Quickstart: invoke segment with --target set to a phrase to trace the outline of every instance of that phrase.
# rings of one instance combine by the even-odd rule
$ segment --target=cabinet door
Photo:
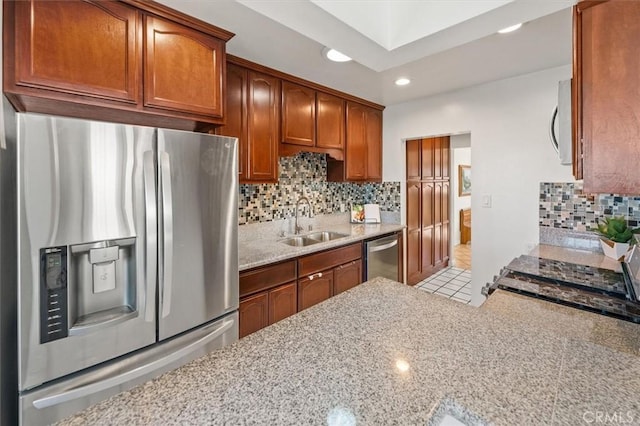
[[[268,323],[272,324],[290,316],[297,312],[297,287],[296,282],[292,282],[269,291],[268,295],[269,313]]]
[[[347,130],[345,158],[346,168],[345,174],[347,180],[364,180],[366,176],[367,149],[366,144],[366,130],[365,107],[355,103],[347,102],[347,117],[346,122]]]
[[[422,244],[422,229],[420,228],[413,230],[407,230],[407,279],[409,285],[415,285],[422,279],[421,268],[421,258],[422,254],[421,250]]]
[[[298,280],[298,311],[300,311],[328,299],[332,296],[333,284],[333,270],[329,270],[314,274],[308,277]]]
[[[382,112],[372,108],[367,108],[365,113],[366,121],[366,142],[367,154],[366,177],[367,181],[380,181],[382,178]]]
[[[640,175],[635,172],[640,161],[640,103],[637,98],[640,85],[640,56],[637,51],[640,38],[640,1],[608,1],[582,10],[581,40],[582,102],[582,128],[584,143],[584,154],[583,176],[585,193],[637,194],[640,186]]]
[[[317,92],[316,97],[317,106],[316,115],[316,146],[320,148],[339,149],[343,149],[345,136],[345,101],[338,97],[321,92]]]
[[[435,168],[435,146],[437,138],[429,138],[425,139],[422,139],[421,148],[421,166],[422,179],[434,179],[436,171]]]
[[[356,260],[344,265],[341,265],[334,269],[334,281],[333,294],[336,295],[356,286],[362,282],[362,264],[361,260]]]
[[[223,87],[222,74],[225,58],[225,45],[223,41],[190,28],[156,17],[148,15],[145,19],[145,89],[144,106],[158,108],[221,118],[223,114]]]
[[[309,88],[285,81],[282,81],[282,141],[285,143],[307,146],[315,146],[316,113],[315,106],[316,102],[314,90]]]
[[[422,204],[421,211],[422,238],[421,243],[421,265],[420,269],[422,275],[421,279],[424,279],[431,270],[434,264],[434,257],[436,254],[434,248],[436,219],[435,214],[436,209],[435,204],[436,184],[432,182],[423,182],[421,200]]]
[[[253,182],[277,182],[278,158],[279,124],[279,107],[280,80],[275,77],[249,70],[248,77],[248,84],[247,117],[248,121],[247,136],[247,149],[248,161],[247,180]]]
[[[450,178],[450,137],[446,136],[441,138],[442,143],[441,144],[441,169],[442,179],[446,179]]]
[[[234,64],[227,64],[226,80],[227,82],[226,92],[225,125],[217,128],[214,132],[219,135],[237,137],[239,140],[238,146],[239,170],[239,176],[241,181],[246,180],[247,162],[248,162],[247,151],[247,70]]]
[[[421,180],[421,139],[411,140],[406,141],[406,180]]]
[[[420,269],[421,275],[420,280],[427,278],[432,273],[437,253],[435,253],[434,246],[436,238],[436,226],[422,228],[421,239],[421,265]]]
[[[421,258],[422,252],[421,247],[422,235],[421,214],[422,184],[419,182],[407,182],[406,196],[407,202],[407,262],[408,268],[407,273],[408,283],[413,286],[421,280]]]
[[[90,1],[32,1],[9,2],[15,9],[15,82],[10,82],[18,86],[46,89],[60,93],[71,94],[121,101],[130,104],[140,103],[141,50],[140,15],[136,10],[118,2]],[[5,4],[5,14],[9,10]]]
[[[438,266],[442,262],[443,258],[442,253],[442,232],[443,232],[441,223],[434,224],[433,241],[433,261],[432,265]]]
[[[264,292],[253,296],[240,300],[239,307],[239,336],[241,338],[258,330],[265,327],[269,324],[268,307],[268,293]]]

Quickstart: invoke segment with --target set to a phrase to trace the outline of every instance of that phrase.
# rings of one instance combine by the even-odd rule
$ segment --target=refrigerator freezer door
[[[222,348],[238,339],[238,314],[234,312],[216,321],[177,338],[139,351],[128,357],[123,357],[81,374],[72,376],[31,392],[25,392],[20,396],[21,424],[28,425],[51,424],[86,408],[116,394],[132,388],[161,374],[183,365],[216,349]],[[106,423],[109,419],[103,419]]]
[[[203,134],[162,129],[158,131],[159,231],[159,298],[160,302],[158,332],[160,340],[173,336],[219,317],[238,308],[239,298],[238,274],[237,219],[238,187],[237,172],[237,139]]]
[[[20,114],[18,133],[19,307],[18,330],[19,360],[19,386],[21,391],[125,354],[155,342],[155,312],[150,312],[151,322],[145,321],[145,308],[155,309],[154,295],[147,301],[145,257],[145,205],[143,171],[143,153],[153,151],[154,129],[72,119]],[[155,207],[155,187],[150,192]]]

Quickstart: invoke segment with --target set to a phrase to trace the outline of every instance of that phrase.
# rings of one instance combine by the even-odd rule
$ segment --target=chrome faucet
[[[303,229],[302,227],[298,225],[298,211],[300,203],[304,201],[308,204],[309,208],[309,218],[313,217],[312,214],[312,207],[307,197],[303,196],[297,200],[295,208],[295,223],[294,232],[296,235],[300,233]]]

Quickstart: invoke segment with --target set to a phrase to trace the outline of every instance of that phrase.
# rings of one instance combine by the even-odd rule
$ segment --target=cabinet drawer
[[[356,243],[347,246],[299,258],[298,263],[299,276],[302,277],[340,265],[353,260],[360,259],[362,254],[362,243]]]
[[[295,281],[297,277],[296,270],[296,261],[293,260],[282,263],[268,266],[241,273],[239,279],[240,293],[240,297],[275,287],[279,285]]]

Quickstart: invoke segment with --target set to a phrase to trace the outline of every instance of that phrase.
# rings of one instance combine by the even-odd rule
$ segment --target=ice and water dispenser
[[[41,278],[40,304],[41,312],[41,344],[73,335],[79,335],[118,323],[137,316],[135,238],[123,238],[75,245],[42,248],[40,252]]]

